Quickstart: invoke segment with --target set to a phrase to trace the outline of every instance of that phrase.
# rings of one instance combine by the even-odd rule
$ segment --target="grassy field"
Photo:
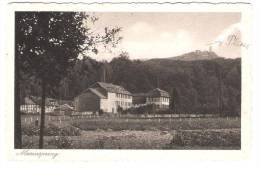
[[[240,128],[241,127],[240,118],[188,118],[156,119],[139,119],[117,118],[75,118],[71,119],[67,118],[56,118],[47,120],[45,136],[45,148],[64,149],[240,149],[240,139],[241,135]],[[38,128],[34,126],[33,123],[23,123],[23,136],[24,148],[37,148],[38,142]]]
[[[148,130],[184,130],[207,129],[224,129],[239,128],[241,127],[240,122],[240,118],[182,118],[176,119],[178,118],[172,119],[122,119],[86,119],[83,121],[74,122],[72,125],[86,131],[99,129],[106,130],[112,130],[116,131],[127,130],[135,130],[139,131]]]

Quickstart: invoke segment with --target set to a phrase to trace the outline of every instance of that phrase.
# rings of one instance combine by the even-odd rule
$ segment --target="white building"
[[[147,105],[151,105],[151,104],[155,105],[157,109],[167,109],[169,108],[170,98],[169,93],[161,89],[157,88],[152,90],[147,93],[143,93],[133,94],[133,101],[134,107],[138,107]]]
[[[21,100],[20,110],[22,113],[37,114],[41,112],[41,109],[39,104],[31,97],[25,97],[25,98]]]
[[[169,107],[170,100],[170,96],[169,96],[168,92],[165,91],[158,88],[154,89],[149,92],[148,93],[146,99],[146,104],[152,104],[156,105],[156,108],[164,109],[168,109]]]
[[[37,114],[41,113],[41,99],[40,97],[30,96],[26,96],[25,98],[21,100],[20,110],[22,113]],[[51,98],[46,98],[45,101],[45,113],[53,113],[54,109],[58,106],[58,104],[56,100]]]
[[[132,105],[132,94],[128,91],[122,87],[114,84],[101,82],[97,82],[84,91],[74,99],[75,109],[76,112],[93,112],[98,112],[102,110],[103,112],[112,113],[117,113],[119,109],[119,108],[126,109],[130,108]]]

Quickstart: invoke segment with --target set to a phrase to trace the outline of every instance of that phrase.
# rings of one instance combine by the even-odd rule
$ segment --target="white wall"
[[[132,96],[128,95],[119,94],[113,93],[108,92],[107,97],[107,99],[101,99],[101,109],[106,112],[111,113],[117,113],[117,110],[119,106],[125,109],[132,107]]]
[[[149,104],[163,105],[167,105],[168,107],[169,103],[169,98],[164,97],[161,97],[157,98],[152,98],[152,101],[151,98],[146,98],[146,103]]]
[[[21,105],[20,108],[20,110],[26,113],[38,113],[36,112],[40,113],[41,111],[41,107],[38,105]],[[54,111],[55,107],[56,106],[45,106],[45,113],[52,113]]]

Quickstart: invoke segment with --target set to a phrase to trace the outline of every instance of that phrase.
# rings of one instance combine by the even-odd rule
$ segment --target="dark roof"
[[[97,90],[93,88],[88,88],[88,91],[90,91],[96,95],[100,98],[106,98],[106,96],[105,96]]]
[[[21,104],[29,105],[33,105],[38,103],[33,99],[30,97],[27,96],[22,99],[21,100]]]
[[[94,87],[99,86],[107,91],[107,92],[116,93],[131,95],[132,94],[121,86],[117,85],[115,85],[111,83],[98,82],[96,83],[95,84],[91,86],[91,88]]]
[[[45,100],[45,106],[58,106],[57,101],[56,99],[46,97]],[[41,97],[31,96],[30,98],[37,104],[41,105]]]
[[[46,96],[45,102],[45,106],[56,106],[60,105],[67,104],[71,106],[73,105],[73,102],[66,100],[60,100],[47,97]],[[35,96],[27,96],[23,99],[22,100],[21,104],[25,104],[29,105],[32,104],[41,105],[41,97]]]
[[[59,105],[63,105],[66,104],[70,106],[73,106],[73,101],[69,100],[59,100],[58,98],[57,102]]]
[[[73,106],[72,108],[71,106],[67,104],[62,104],[64,105],[61,105],[54,109],[57,110],[55,111],[60,110],[65,111],[69,110],[73,110]]]
[[[165,91],[161,89],[157,88],[156,88],[152,90],[147,93],[149,95],[147,96],[154,97],[170,97],[168,92]]]

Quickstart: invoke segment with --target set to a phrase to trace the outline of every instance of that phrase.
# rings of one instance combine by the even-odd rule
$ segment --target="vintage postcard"
[[[85,161],[98,160],[102,161],[131,159],[140,160],[154,160],[163,156],[166,160],[177,159],[241,159],[247,157],[250,146],[250,88],[251,20],[251,5],[247,3],[226,4],[222,3],[183,3],[63,3],[14,3],[7,4],[8,20],[6,24],[8,37],[7,42],[8,86],[6,93],[8,111],[5,116],[6,128],[6,153],[11,160],[58,160]]]

